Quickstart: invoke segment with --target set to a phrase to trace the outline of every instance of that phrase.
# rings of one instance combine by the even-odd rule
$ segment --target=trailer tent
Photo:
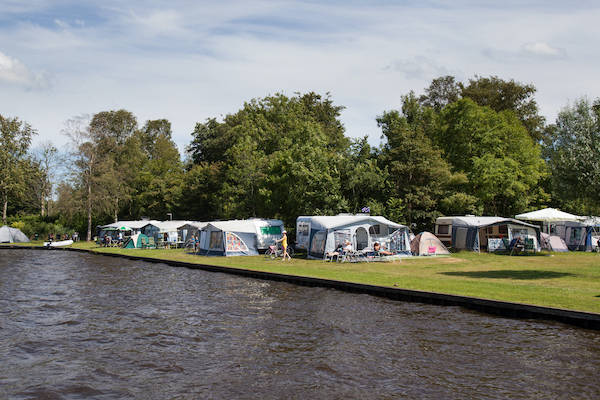
[[[21,230],[4,225],[5,226],[0,227],[0,243],[6,243],[27,242],[31,241],[28,238]]]
[[[346,239],[351,242],[354,249],[359,251],[372,246],[374,242],[378,242],[391,251],[405,255],[411,255],[410,249],[409,230],[406,226],[392,222],[381,216],[353,215],[340,214],[336,216],[301,216],[297,218],[296,229],[297,247],[308,251],[308,258],[323,258],[326,253],[335,251]]]
[[[411,248],[411,252],[416,256],[448,255],[451,253],[448,250],[443,244],[436,236],[429,232],[423,232],[414,237],[410,242]]]
[[[510,241],[514,238],[519,237],[523,239],[533,239],[533,244],[536,251],[540,251],[540,230],[538,226],[529,224],[515,219],[497,217],[458,216],[454,217],[441,217],[436,220],[436,232],[439,232],[439,225],[449,226],[448,236],[452,237],[450,244],[455,249],[463,249],[475,251],[493,251],[504,249],[503,241],[504,237]]]

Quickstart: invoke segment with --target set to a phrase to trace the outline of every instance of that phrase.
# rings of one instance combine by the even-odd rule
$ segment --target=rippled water
[[[318,288],[309,288],[129,260],[58,251],[0,250],[0,398],[21,399],[161,399],[232,398],[291,399],[494,398],[501,399],[600,398],[600,333],[553,323],[505,319],[466,311],[459,308],[412,304]]]

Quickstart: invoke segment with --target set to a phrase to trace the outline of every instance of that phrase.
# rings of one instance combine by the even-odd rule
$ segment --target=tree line
[[[183,158],[173,140],[170,121],[164,119],[150,120],[140,126],[134,114],[125,110],[99,112],[88,119],[75,118],[65,123],[64,134],[68,137],[71,150],[65,155],[48,142],[32,152],[30,146],[36,130],[20,119],[0,116],[1,139],[0,156],[0,195],[3,207],[3,222],[29,221],[29,231],[43,229],[33,223],[41,220],[84,233],[89,241],[97,224],[143,217],[165,219],[168,212],[178,219],[208,220],[256,217],[280,218],[292,228],[298,215],[354,213],[366,207],[373,213],[410,225],[416,231],[431,229],[437,216],[470,214],[508,216],[549,205],[579,214],[600,215],[600,101],[581,98],[563,108],[554,122],[549,124],[539,112],[533,85],[478,75],[464,83],[449,75],[434,79],[420,96],[413,92],[403,95],[401,109],[384,111],[375,119],[381,131],[381,144],[372,147],[366,137],[355,139],[347,137],[340,117],[344,107],[335,104],[329,94],[305,93],[271,95],[246,102],[241,109],[220,119],[212,118],[196,124]]]

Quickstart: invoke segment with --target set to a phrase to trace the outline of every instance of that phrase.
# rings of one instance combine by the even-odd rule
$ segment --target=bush
[[[47,238],[49,234],[60,235],[66,234],[71,235],[76,231],[69,227],[67,227],[57,222],[55,218],[49,217],[43,217],[36,215],[22,215],[13,217],[10,220],[10,226],[19,229],[27,236],[32,239],[34,239],[37,233],[39,239],[43,239]]]

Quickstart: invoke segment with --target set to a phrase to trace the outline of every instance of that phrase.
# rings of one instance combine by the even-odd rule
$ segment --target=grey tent
[[[532,238],[534,247],[538,252],[540,249],[540,227],[513,219],[508,218],[484,216],[458,216],[456,217],[443,217],[437,218],[451,219],[451,246],[455,249],[463,249],[475,251],[494,251],[503,249],[503,239],[511,240],[518,237],[526,240]]]
[[[6,243],[27,242],[31,241],[27,237],[23,232],[16,228],[9,227],[5,225],[0,228],[0,243]]]

